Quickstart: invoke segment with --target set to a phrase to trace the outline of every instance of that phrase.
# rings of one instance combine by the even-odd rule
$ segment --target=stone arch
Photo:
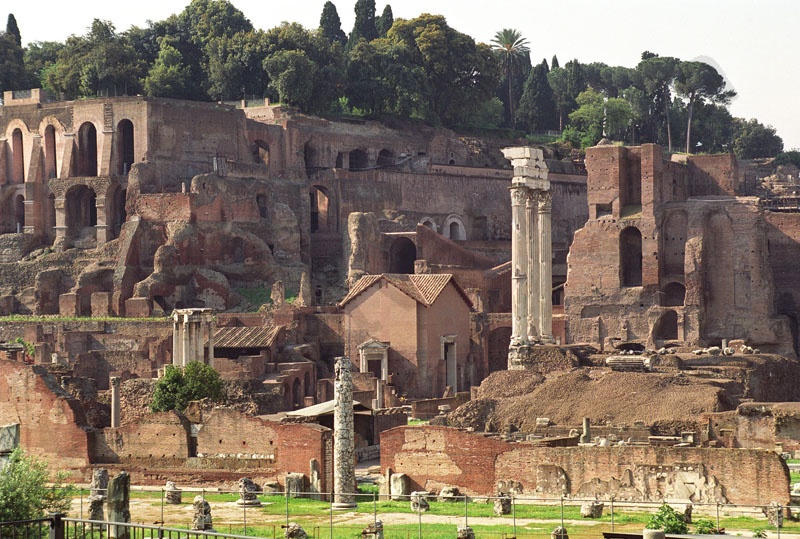
[[[487,365],[488,371],[487,375],[500,370],[507,370],[508,366],[508,352],[512,331],[512,327],[499,327],[490,332],[487,339]]]
[[[382,167],[393,166],[397,164],[397,160],[396,155],[392,150],[388,149],[382,149],[379,153],[376,162],[377,165]]]
[[[678,340],[678,316],[676,311],[670,309],[663,312],[653,326],[652,333],[652,339],[654,342],[659,341],[664,342],[662,341]]]
[[[117,170],[118,175],[122,176],[126,176],[135,160],[134,133],[134,124],[128,119],[123,119],[117,125],[117,148],[116,146],[118,163]]]
[[[678,282],[671,282],[664,287],[660,294],[661,306],[670,307],[675,307],[684,306],[686,290],[682,284]]]
[[[684,275],[685,244],[686,244],[688,218],[686,212],[682,211],[678,211],[669,214],[666,218],[662,227],[661,235],[662,239],[662,273],[666,276],[680,276]]]
[[[353,171],[364,170],[369,168],[369,157],[367,152],[362,149],[358,148],[350,151],[349,154],[349,170]]]
[[[435,232],[437,232],[437,226],[435,221],[430,217],[426,217],[428,216],[422,218],[419,222],[419,224],[424,226],[434,231]]]
[[[55,237],[56,216],[55,199],[55,194],[50,193],[47,198],[47,202],[45,218],[45,230],[48,238],[52,241]]]
[[[23,134],[21,128],[15,128],[12,132],[11,138],[12,140],[11,147],[12,151],[11,170],[11,174],[10,183],[15,184],[19,184],[24,183],[25,178],[24,169],[24,153]]]
[[[284,406],[286,410],[293,410],[293,398],[292,389],[288,381],[285,381],[283,384]]]
[[[414,263],[417,255],[416,246],[413,241],[405,237],[398,237],[392,243],[389,250],[390,262],[389,273],[414,274]]]
[[[308,397],[313,396],[313,390],[311,382],[311,377],[309,372],[305,372],[304,375],[303,385],[305,390],[305,396]]]
[[[622,287],[627,287],[642,286],[642,236],[640,231],[635,227],[630,226],[622,230],[619,237],[619,248],[620,282]]]
[[[94,190],[83,184],[78,184],[70,188],[65,195],[65,201],[67,236],[74,239],[86,234],[86,230],[97,226],[96,194]]]
[[[318,185],[312,185],[310,192],[311,224],[310,231],[324,233],[337,231],[336,212],[334,200],[329,191],[326,187]]]
[[[23,232],[25,225],[25,200],[23,194],[19,194],[14,197],[14,214],[15,232]]]
[[[299,378],[295,377],[293,383],[292,388],[292,392],[293,408],[303,408],[303,391],[302,384]]]
[[[251,149],[253,156],[254,162],[260,164],[269,165],[270,157],[270,148],[268,143],[260,139],[256,139],[252,144]]]
[[[262,194],[258,194],[256,197],[256,201],[259,213],[259,217],[262,219],[268,218],[268,210],[267,199],[266,195]]]
[[[456,215],[451,215],[446,218],[442,228],[442,234],[447,238],[456,241],[464,241],[467,239],[466,232],[466,228],[462,219]]]
[[[45,168],[44,173],[45,181],[57,177],[57,164],[56,151],[55,128],[53,125],[47,125],[44,130],[44,156]]]
[[[80,127],[78,133],[78,148],[77,171],[77,176],[97,176],[98,172],[97,130],[92,122],[85,122]]]

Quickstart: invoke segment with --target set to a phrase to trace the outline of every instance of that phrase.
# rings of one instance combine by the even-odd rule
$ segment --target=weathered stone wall
[[[701,448],[664,448],[645,446],[591,447],[532,447],[524,443],[511,444],[446,427],[400,427],[383,433],[381,447],[381,469],[408,475],[414,488],[436,491],[446,485],[453,485],[470,495],[493,495],[499,482],[512,480],[521,483],[524,494],[551,498],[563,495],[608,498],[615,494],[616,499],[658,501],[665,499],[690,499],[695,501],[761,505],[776,501],[787,504],[789,495],[789,474],[785,462],[775,452]]]
[[[107,428],[95,435],[92,450],[92,463],[118,463],[138,459],[185,459],[191,456],[189,440],[189,422],[175,412],[154,413],[117,428]]]
[[[29,366],[4,359],[0,364],[0,424],[20,423],[20,445],[29,454],[46,459],[53,469],[77,469],[89,465],[88,427],[82,409],[76,400],[69,396],[43,366]]]

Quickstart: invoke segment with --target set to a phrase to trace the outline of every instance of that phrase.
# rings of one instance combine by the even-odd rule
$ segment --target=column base
[[[513,344],[509,346],[508,361],[508,370],[532,370],[535,364],[532,350],[535,345],[528,343],[523,344]]]
[[[553,344],[553,340],[551,336],[538,337],[537,342],[509,346],[508,361],[508,370],[528,370],[542,373],[577,366],[574,355],[568,355],[558,346]]]

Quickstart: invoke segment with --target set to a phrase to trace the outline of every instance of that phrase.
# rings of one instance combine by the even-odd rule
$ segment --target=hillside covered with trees
[[[318,28],[309,29],[292,22],[266,30],[257,29],[229,0],[194,0],[181,12],[165,19],[119,32],[110,22],[96,19],[84,35],[72,35],[64,42],[35,42],[24,48],[14,14],[9,15],[5,32],[0,33],[0,90],[22,90],[39,86],[64,99],[133,94],[194,100],[231,100],[268,98],[312,114],[411,118],[456,129],[505,129],[510,137],[550,133],[580,149],[606,138],[627,144],[658,143],[676,152],[733,152],[741,158],[774,157],[783,151],[783,142],[774,129],[753,119],[734,118],[726,107],[735,94],[727,89],[722,76],[709,64],[662,56],[645,50],[634,68],[568,60],[562,67],[556,57],[533,64],[528,40],[513,28],[500,29],[488,45],[450,27],[442,15],[422,14],[412,20],[395,19],[388,4],[378,16],[374,0],[356,0],[354,26],[348,35],[343,29],[334,3],[325,2]]]

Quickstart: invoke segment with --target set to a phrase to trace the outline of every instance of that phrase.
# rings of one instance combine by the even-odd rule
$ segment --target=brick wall
[[[414,488],[437,491],[444,485],[453,485],[470,495],[493,495],[498,481],[520,481],[525,494],[547,497],[570,495],[607,497],[616,493],[617,499],[650,500],[688,496],[697,501],[725,501],[736,504],[766,504],[772,501],[787,504],[789,496],[789,474],[785,462],[775,452],[740,449],[674,448],[643,446],[591,447],[536,447],[523,443],[509,443],[445,427],[399,427],[382,433],[381,452],[381,468],[408,475]]]

